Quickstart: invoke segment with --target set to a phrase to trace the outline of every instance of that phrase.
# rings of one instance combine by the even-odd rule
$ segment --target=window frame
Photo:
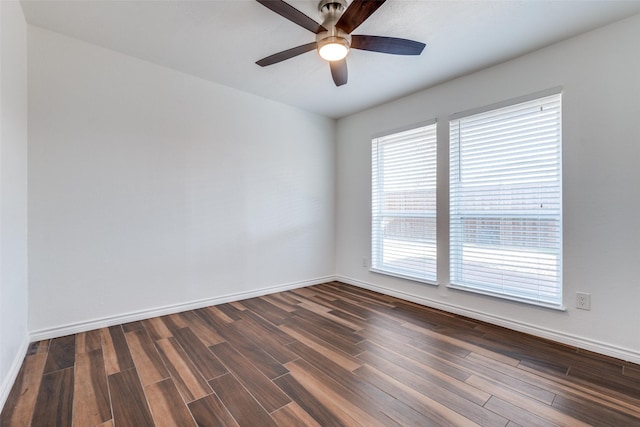
[[[437,120],[433,119],[428,121],[410,125],[375,135],[371,138],[371,159],[372,163],[371,178],[371,230],[370,266],[369,271],[375,273],[406,279],[431,285],[437,285],[437,267],[438,263],[437,232],[437,170],[438,140],[437,136],[438,128]],[[432,212],[420,214],[416,213],[410,215],[399,212],[385,211],[380,205],[376,205],[377,196],[376,191],[380,194],[380,188],[375,186],[376,182],[380,182],[380,169],[376,166],[379,156],[376,150],[381,139],[388,138],[408,132],[430,127],[434,128],[428,131],[433,134],[433,154],[433,202],[434,208]],[[409,269],[395,268],[388,268],[383,261],[383,251],[384,243],[377,245],[376,238],[382,231],[382,226],[376,231],[377,222],[376,217],[412,218],[429,218],[433,220],[433,237],[434,247],[433,251],[435,255],[434,262],[433,277],[427,277],[413,274]]]
[[[449,269],[449,288],[487,295],[503,299],[511,300],[564,311],[563,278],[562,274],[563,252],[562,233],[563,235],[562,193],[562,88],[553,88],[548,90],[494,104],[477,109],[451,115],[449,119],[449,180],[449,231],[448,235],[449,253],[448,265]],[[458,282],[455,277],[454,270],[458,263],[462,263],[462,256],[458,251],[462,248],[457,248],[454,233],[459,233],[457,239],[463,239],[460,233],[464,233],[464,228],[454,228],[454,217],[457,213],[454,205],[455,175],[453,159],[460,154],[454,151],[456,142],[452,138],[455,121],[498,110],[509,107],[513,107],[523,103],[539,101],[557,95],[559,104],[558,119],[559,132],[558,136],[557,171],[558,176],[557,193],[559,205],[557,219],[558,223],[557,242],[557,251],[552,255],[557,256],[557,284],[555,288],[557,293],[557,299],[531,298],[523,296],[526,292],[519,292],[497,291],[500,286],[495,286],[492,291],[490,286],[473,285]],[[519,213],[510,220],[527,218],[532,221],[540,219],[539,215],[531,213]],[[508,214],[497,214],[493,219],[498,221],[508,219]],[[484,234],[487,238],[491,236]]]

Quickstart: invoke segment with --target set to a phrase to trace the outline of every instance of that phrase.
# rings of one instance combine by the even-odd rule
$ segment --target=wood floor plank
[[[359,331],[359,335],[364,339],[359,344],[369,342],[378,343],[389,346],[404,346],[415,341],[415,338],[401,333],[393,328],[388,328],[372,326],[368,326]],[[395,333],[391,333],[392,330]]]
[[[241,314],[241,320],[232,326],[233,331],[240,333],[248,339],[254,342],[266,353],[282,364],[294,360],[298,356],[288,348],[287,344],[295,340],[275,326],[251,312],[247,310]]]
[[[73,367],[75,360],[75,334],[53,339],[50,344],[48,354],[47,361],[45,365],[44,372],[46,374],[61,369]]]
[[[218,397],[217,395],[213,394],[194,401],[188,404],[191,413],[195,420],[198,427],[239,427],[238,424]]]
[[[218,358],[237,379],[246,387],[250,390],[257,401],[270,413],[288,404],[291,400],[269,379],[228,343],[222,343],[211,347],[211,349]]]
[[[318,315],[323,317],[330,321],[343,326],[349,329],[354,332],[358,331],[363,328],[355,323],[353,323],[341,317],[334,315],[331,309],[327,307],[320,306],[312,301],[307,301],[300,304],[299,303],[299,307],[313,312]]]
[[[134,367],[134,363],[127,345],[123,330],[120,326],[112,326],[112,327],[100,329],[103,354],[107,375],[110,375],[121,371],[130,369]]]
[[[171,314],[169,315],[161,316],[160,318],[167,328],[172,334],[177,329],[181,329],[189,326],[179,315],[175,314]]]
[[[389,359],[367,351],[358,357],[364,361],[370,366],[402,383],[402,387],[407,387],[425,397],[442,405],[451,411],[481,425],[506,425],[507,420],[486,409],[482,406],[492,394],[478,387],[477,392],[473,392],[473,384],[464,383],[468,388],[461,387],[455,381],[447,382],[436,376],[423,374],[413,366],[405,367],[396,364]]]
[[[518,369],[489,360],[490,367],[486,364],[476,363],[474,356],[464,358],[460,358],[456,356],[450,355],[447,360],[463,369],[467,370],[467,372],[493,379],[521,394],[525,395],[546,404],[551,405],[556,396],[554,392],[545,387],[540,386],[537,380],[535,384],[530,381],[530,377],[524,374]]]
[[[486,408],[510,420],[509,427],[512,422],[522,426],[537,427],[553,427],[557,425],[539,417],[533,413],[512,404],[494,396],[493,395],[485,405]]]
[[[47,353],[39,353],[37,352],[26,356],[10,393],[4,405],[0,418],[0,426],[29,426],[32,418],[42,378],[44,367],[47,357]]]
[[[365,365],[355,371],[357,375],[406,404],[432,421],[427,425],[442,426],[453,426],[506,425],[507,420],[500,421],[498,418],[493,423],[488,420],[484,423],[480,424],[473,421],[456,412],[450,408],[408,386],[391,376],[367,365]]]
[[[151,337],[155,341],[160,340],[165,338],[169,338],[174,337],[172,333],[160,317],[155,317],[157,318],[146,319],[142,321],[143,325]]]
[[[205,380],[174,337],[156,341],[156,344],[166,366],[182,397],[186,403],[199,399],[213,392]]]
[[[232,324],[234,321],[239,319],[238,316],[239,310],[231,310],[231,316],[226,313],[230,310],[226,310],[229,306],[225,304],[221,304],[214,306],[210,306],[203,309],[205,311],[214,319],[219,322],[225,325]]]
[[[286,374],[273,381],[294,401],[318,423],[323,426],[342,426],[357,425],[354,419],[335,406],[326,406],[328,402],[322,402],[290,374]]]
[[[286,291],[273,295],[280,299],[284,300],[284,301],[290,303],[288,304],[296,305],[302,301],[294,294],[289,291]]]
[[[294,325],[283,325],[279,328],[297,340],[297,341],[318,352],[321,353],[338,365],[349,371],[353,371],[363,364],[356,358],[344,353],[339,349],[319,339],[311,334],[305,334],[304,328],[296,329]]]
[[[467,383],[475,386],[485,391],[502,400],[520,408],[531,412],[544,419],[558,426],[575,427],[585,427],[589,425],[581,421],[552,407],[528,398],[510,389],[499,384],[473,374],[467,381]]]
[[[317,314],[322,315],[327,313],[331,311],[331,307],[327,305],[321,303],[315,302],[316,296],[306,299],[297,306],[300,308],[304,308]],[[323,300],[318,300],[321,301]]]
[[[562,375],[566,374],[571,364],[568,355],[562,358],[553,355],[558,353],[556,348],[551,348],[543,341],[539,349],[533,349],[530,345],[526,343],[527,339],[516,335],[516,339],[511,338],[511,346],[504,343],[509,341],[506,337],[504,332],[492,334],[486,333],[481,337],[474,336],[467,339],[468,341],[493,352],[513,358],[520,361],[520,365],[525,364],[534,368],[551,372]]]
[[[429,383],[433,388],[437,387],[443,390],[447,390],[463,399],[467,400],[481,406],[490,398],[490,394],[469,385],[463,381],[468,379],[469,375],[464,375],[464,380],[460,380],[435,369],[426,364],[416,362],[402,354],[397,353],[389,349],[373,343],[366,343],[366,352],[359,356],[359,359],[365,361],[373,366],[381,366],[387,363],[390,369],[394,366],[400,368],[393,370],[398,374],[403,374],[407,373],[416,380],[420,380]],[[405,347],[394,347],[400,351]]]
[[[531,359],[522,359],[518,365],[520,367],[526,367],[530,369],[540,372],[546,372],[554,375],[558,375],[563,376],[567,374],[568,368],[566,364],[561,364],[555,363],[551,361],[535,360]]]
[[[562,412],[591,425],[598,426],[631,426],[635,424],[640,425],[640,421],[636,418],[622,412],[614,410],[603,405],[592,402],[585,399],[576,398],[575,396],[569,396],[557,395],[552,405],[554,408],[563,410]]]
[[[455,314],[446,312],[433,308],[427,307],[410,301],[397,300],[394,304],[394,313],[402,313],[399,317],[407,319],[412,322],[418,319],[422,320],[428,318],[430,323],[437,324],[439,328],[453,326],[457,329],[475,331],[481,336],[485,332],[477,330],[481,322]]]
[[[280,308],[266,300],[257,297],[255,298],[247,299],[242,301],[243,305],[275,325],[280,325],[290,317],[290,313]]]
[[[235,304],[231,303],[227,303],[221,304],[214,306],[216,310],[218,310],[223,313],[232,321],[239,320],[238,314],[246,309],[246,308],[241,300]],[[236,307],[236,306],[244,308],[242,310]]]
[[[341,414],[348,414],[349,419],[353,419],[358,424],[365,426],[376,426],[383,427],[384,425],[380,419],[385,418],[380,411],[379,413],[380,405],[375,403],[374,400],[358,394],[356,390],[349,390],[325,375],[321,372],[303,360],[298,360],[287,364],[290,374],[296,381],[304,386],[310,394],[314,395],[317,400],[322,402],[323,406],[332,408],[337,415],[344,420]]]
[[[636,365],[632,366],[630,363],[626,363],[624,367],[623,368],[623,372],[622,374],[628,377],[633,378],[638,381],[640,381],[640,367]]]
[[[303,288],[299,288],[288,291],[288,294],[292,294],[293,295],[298,299],[302,301],[307,300],[317,295],[317,294],[314,287],[305,287]]]
[[[167,379],[149,385],[145,387],[146,394],[156,427],[182,427],[197,426],[186,405],[182,399],[176,387],[171,379]]]
[[[362,337],[358,335],[355,331],[350,328],[336,322],[307,309],[301,307],[294,312],[294,317],[292,317],[292,322],[303,320],[309,323],[316,325],[316,327],[324,329],[327,333],[332,335],[334,339],[338,339],[346,343],[352,344],[356,344],[362,340]]]
[[[189,327],[179,329],[175,329],[173,332],[176,340],[189,356],[190,359],[203,377],[207,381],[227,373],[226,368],[204,344],[197,337]]]
[[[614,372],[603,369],[601,364],[599,369],[594,369],[594,366],[584,366],[574,365],[568,370],[568,377],[574,377],[602,389],[617,393],[619,395],[626,396],[640,401],[640,388],[636,379],[622,375],[622,367],[619,372]]]
[[[92,426],[104,423],[112,418],[108,386],[102,350],[100,348],[89,352],[76,354],[76,360],[74,378],[73,403],[73,424],[76,426]]]
[[[279,294],[274,294],[272,295],[266,295],[261,297],[266,301],[283,310],[290,313],[296,310],[297,306],[296,304],[293,304],[282,298],[277,295]]]
[[[210,325],[209,325],[200,317],[192,311],[185,312],[179,314],[181,318],[189,325],[189,327],[203,344],[208,347],[225,341]]]
[[[76,336],[76,354],[86,353],[103,348],[102,347],[100,330],[95,329],[87,332],[78,333]]]
[[[463,365],[452,363],[452,359],[458,360],[462,359],[444,350],[436,349],[432,352],[424,351],[424,347],[420,348],[414,347],[415,340],[409,344],[400,346],[396,348],[396,352],[418,363],[432,368],[460,381],[465,381],[471,374],[467,368]]]
[[[418,331],[426,336],[445,341],[471,352],[488,357],[507,365],[515,366],[519,365],[521,361],[505,355],[491,351],[469,342],[435,331],[408,322],[404,327]]]
[[[439,356],[446,356],[451,355],[462,358],[466,357],[472,351],[455,344],[446,336],[438,333],[431,335],[422,334],[419,330],[412,328],[408,323],[403,323],[401,327],[414,330],[418,335],[415,339],[411,341],[411,345],[425,352]]]
[[[155,427],[144,392],[135,368],[131,368],[108,376],[108,380],[112,404],[113,416],[114,424],[118,427]]]
[[[640,426],[640,365],[568,346],[338,282],[329,283],[173,314],[31,343],[0,416],[1,427],[65,425],[70,427],[221,426],[238,427],[251,426],[474,426],[529,427],[570,426]]]
[[[43,375],[39,390],[31,424],[33,427],[56,426],[70,426],[72,422],[73,392],[74,372],[74,368],[70,367],[65,369],[59,369]]]
[[[123,330],[125,333],[134,331],[144,329],[144,324],[140,321],[133,321],[135,322],[131,322],[123,324],[122,325]]]
[[[239,311],[243,311],[247,309],[240,301],[231,301],[233,302],[229,302],[228,305],[234,308],[236,312]]]
[[[315,289],[316,295],[315,295],[307,300],[328,308],[333,311],[336,308],[331,304],[337,300],[335,296],[328,295],[322,292]]]
[[[331,283],[322,284],[308,287],[309,290],[324,289],[328,289],[330,293],[339,296],[344,299],[349,299],[364,303],[374,304],[379,306],[394,307],[400,300],[396,298],[349,285],[339,282],[329,282]]]
[[[195,310],[192,311],[198,316],[215,332],[220,335],[222,331],[226,330],[234,321],[227,316],[214,306]]]
[[[315,295],[311,298],[322,298],[326,301],[336,301],[338,298],[334,293],[322,288],[318,285],[319,286],[313,286],[313,290]]]
[[[571,395],[588,400],[597,404],[602,404],[617,411],[623,412],[640,419],[640,402],[629,402],[620,399],[616,396],[603,393],[596,389],[592,388],[586,384],[581,384],[565,376],[560,377],[555,374],[551,374],[535,370],[530,372],[526,366],[519,365],[515,367],[498,362],[492,358],[474,353],[469,354],[465,360],[471,361],[475,364],[483,365],[492,369],[523,380],[532,385],[556,394]],[[480,368],[477,372],[483,372]]]
[[[402,401],[396,399],[388,406],[381,408],[381,413],[388,417],[393,424],[389,423],[389,425],[408,426],[414,426],[418,427],[434,425],[430,417],[425,414],[419,412]],[[387,424],[386,419],[384,424]]]
[[[318,339],[325,342],[333,347],[337,348],[351,356],[355,356],[363,351],[356,345],[361,339],[352,338],[347,340],[341,335],[337,334],[333,331],[314,321],[299,317],[298,318],[296,313],[293,318],[288,321],[284,325],[294,329],[301,328],[308,334],[313,334]]]
[[[383,406],[391,403],[393,399],[389,394],[380,391],[377,387],[373,387],[365,381],[363,381],[344,367],[330,359],[324,352],[320,352],[301,343],[293,343],[289,346],[301,357],[296,361],[297,363],[300,359],[309,364],[335,382],[355,394],[365,396]]]
[[[138,329],[131,332],[124,333],[134,362],[134,364],[143,386],[145,386],[169,378],[169,374],[151,338],[145,329]]]
[[[292,402],[272,413],[271,415],[278,425],[282,426],[299,427],[321,427],[315,419],[314,419],[295,402]]]
[[[243,320],[239,320],[227,331],[222,333],[228,343],[248,360],[269,379],[275,378],[288,372],[286,368],[265,351],[257,342],[247,337],[242,333],[246,328]]]
[[[246,324],[244,329],[247,335],[259,340],[262,337],[267,336],[271,342],[272,340],[282,345],[286,345],[293,341],[291,337],[284,333],[276,326],[250,310],[247,310],[239,314],[241,320]]]
[[[40,353],[47,353],[49,349],[50,341],[52,340],[40,340],[42,341],[33,342],[29,344],[26,355],[32,355]]]
[[[265,409],[232,374],[226,374],[222,376],[209,381],[209,383],[225,406],[237,422],[242,427],[258,426],[265,427],[276,427],[276,424]]]
[[[356,327],[358,331],[366,327],[367,325],[367,321],[353,314],[348,313],[339,309],[335,309],[331,311],[331,314],[337,318],[343,319],[348,322],[352,325]]]
[[[428,310],[431,310],[424,306],[377,292],[355,286],[348,285],[341,282],[331,282],[332,289],[338,289],[345,294],[364,302],[366,304],[371,304],[389,307],[395,307],[400,303],[415,305],[417,305]],[[313,286],[311,288],[316,289]]]
[[[373,316],[376,316],[374,312],[366,308],[356,304],[352,302],[337,298],[331,302],[331,306],[338,310],[342,310],[341,311],[357,317],[363,320],[366,320]]]

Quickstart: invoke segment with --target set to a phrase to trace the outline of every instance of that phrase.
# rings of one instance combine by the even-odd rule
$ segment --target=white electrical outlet
[[[363,257],[362,260],[362,267],[368,267],[368,261],[367,257]]]
[[[587,293],[583,293],[579,292],[577,293],[576,294],[576,308],[584,310],[590,310],[591,308],[591,295]]]

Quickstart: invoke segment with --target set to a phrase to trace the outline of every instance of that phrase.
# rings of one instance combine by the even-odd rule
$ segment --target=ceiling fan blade
[[[294,23],[316,34],[322,31],[327,31],[324,27],[311,18],[306,15],[287,3],[281,0],[256,0],[261,4],[276,13]]]
[[[350,33],[360,25],[382,5],[387,0],[354,0],[347,8],[336,24],[336,27],[348,33]]]
[[[425,44],[417,41],[391,37],[363,35],[352,35],[351,48],[383,53],[401,55],[420,55],[425,47]]]
[[[346,59],[335,61],[331,61],[330,64],[331,72],[334,82],[336,86],[340,86],[346,84],[348,79],[348,70],[347,66]]]
[[[312,50],[316,49],[317,45],[316,41],[303,45],[299,46],[283,51],[277,53],[264,58],[256,62],[256,64],[263,67],[277,63],[294,57]]]

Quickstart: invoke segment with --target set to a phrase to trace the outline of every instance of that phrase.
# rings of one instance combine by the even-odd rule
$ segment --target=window
[[[562,306],[561,267],[562,206],[561,191],[561,94],[555,94],[538,99],[451,120],[450,125],[450,273],[451,287],[554,307]]]
[[[373,139],[372,148],[372,271],[434,283],[436,279],[436,124],[429,125]]]

